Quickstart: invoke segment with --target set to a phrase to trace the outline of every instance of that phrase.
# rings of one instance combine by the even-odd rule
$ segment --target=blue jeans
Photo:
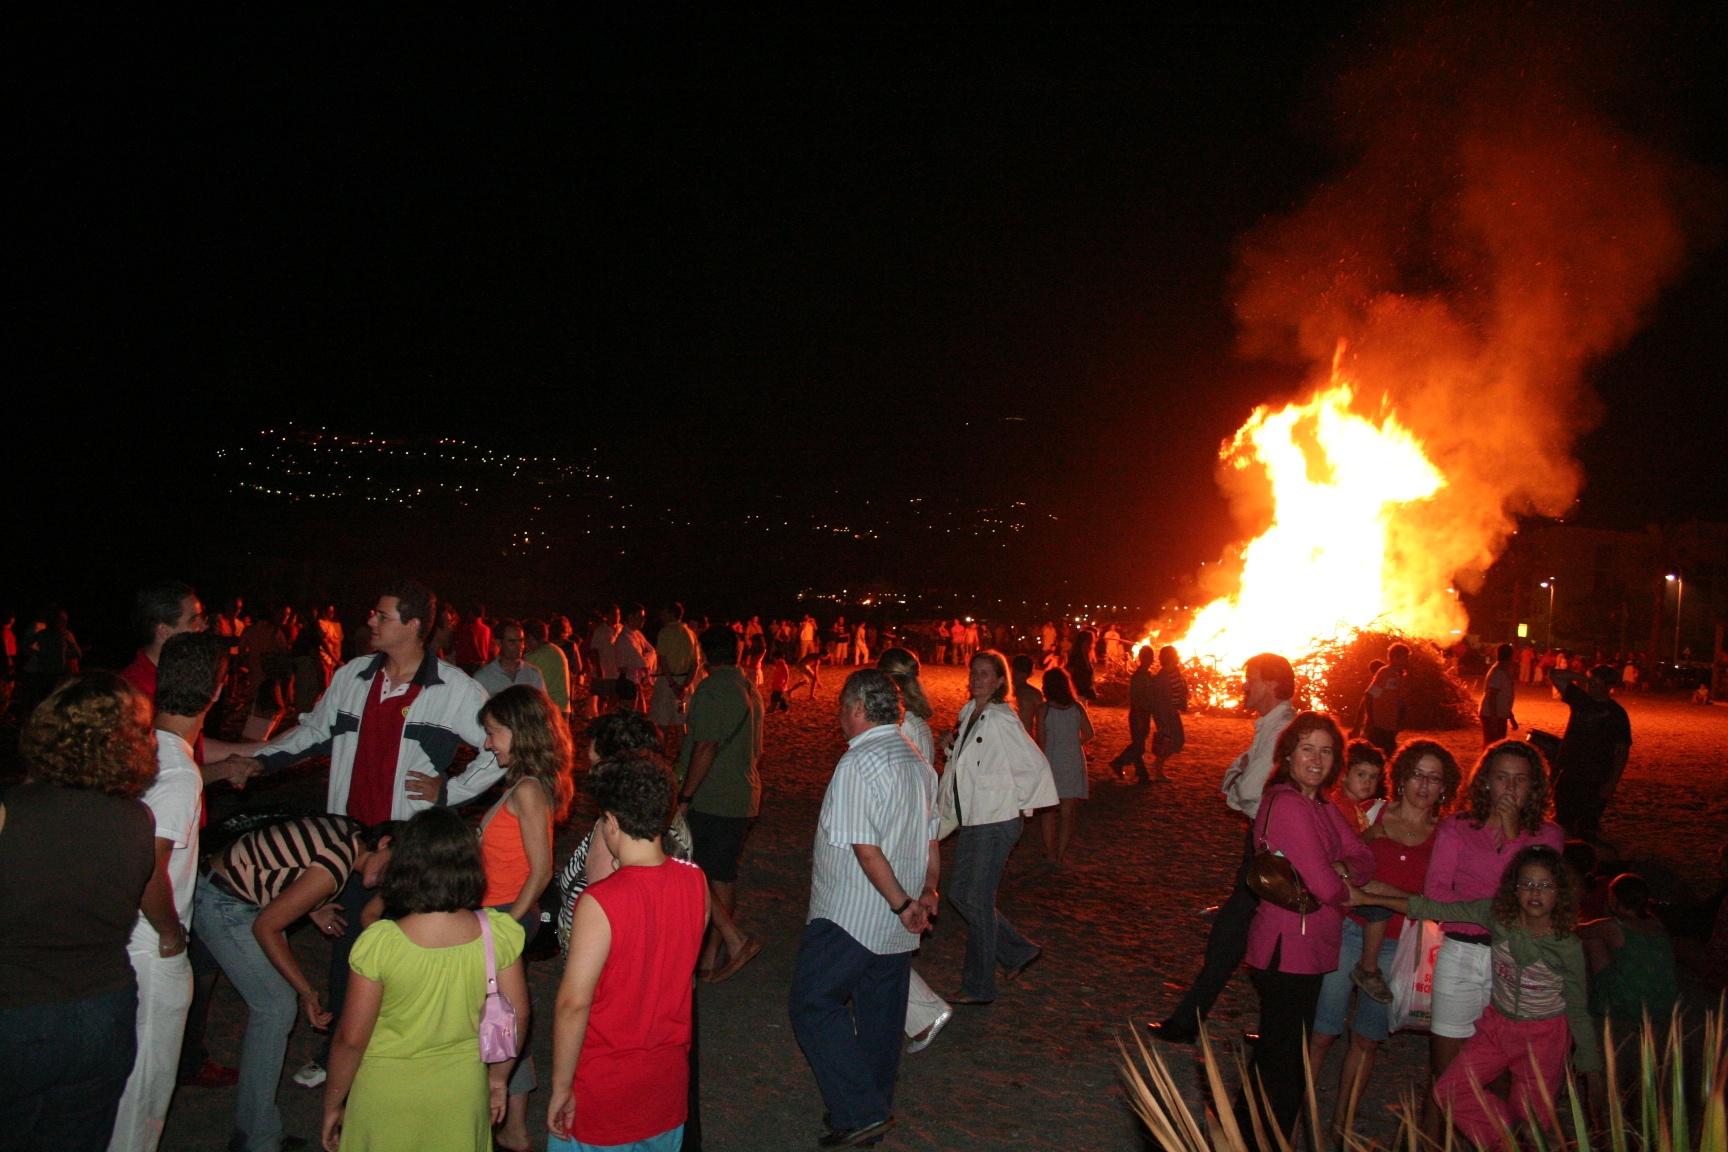
[[[819,918],[808,922],[801,939],[789,1000],[789,1013],[794,1034],[814,1073],[835,1130],[851,1130],[889,1118],[899,1063],[913,952],[882,956],[869,950],[834,922]]]
[[[1380,1003],[1360,991],[1350,979],[1350,972],[1358,965],[1364,946],[1363,927],[1351,918],[1346,916],[1337,969],[1324,975],[1312,1032],[1332,1036],[1342,1035],[1348,1016],[1352,1032],[1365,1041],[1384,1042],[1389,1036],[1389,1005]],[[1383,975],[1390,973],[1397,949],[1397,938],[1383,940],[1379,956],[1379,967]],[[1350,1003],[1353,995],[1355,999],[1354,1015],[1350,1016]]]
[[[960,828],[952,872],[948,880],[948,898],[966,922],[968,931],[961,990],[963,996],[983,1002],[996,998],[996,964],[1012,970],[1028,962],[1040,952],[996,908],[997,891],[1010,854],[1022,832],[1022,819],[1018,816],[1002,822]]]
[[[290,1034],[298,1015],[298,999],[292,987],[266,957],[251,930],[260,908],[219,890],[201,875],[196,886],[194,916],[199,932],[221,968],[248,1006],[249,1016],[243,1040],[234,1129],[229,1147],[236,1152],[276,1152],[282,1135],[282,1119],[275,1100]]]
[[[682,1146],[684,1127],[680,1126],[647,1139],[622,1145],[601,1146],[583,1143],[557,1134],[550,1134],[547,1147],[549,1152],[678,1152]]]
[[[0,1151],[31,1152],[41,1149],[105,1152],[112,1134],[116,1113],[136,1055],[136,987],[129,987],[79,1000],[0,1010]]]

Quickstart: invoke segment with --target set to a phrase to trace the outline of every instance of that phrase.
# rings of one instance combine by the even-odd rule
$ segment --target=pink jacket
[[[1535,835],[1522,834],[1509,842],[1491,822],[1477,828],[1468,812],[1458,812],[1442,821],[1438,829],[1422,895],[1439,902],[1458,902],[1489,898],[1495,894],[1507,866],[1520,850],[1533,844],[1544,844],[1560,852],[1564,846],[1564,833],[1554,822],[1545,822]],[[1486,936],[1486,931],[1478,924],[1448,921],[1442,929]]]
[[[1282,943],[1276,970],[1294,974],[1321,974],[1337,969],[1342,937],[1343,910],[1348,904],[1348,890],[1331,865],[1336,861],[1348,865],[1352,882],[1360,886],[1373,877],[1376,862],[1369,848],[1348,825],[1342,813],[1326,798],[1308,799],[1290,785],[1281,783],[1264,791],[1254,827],[1254,842],[1257,848],[1262,840],[1289,859],[1311,892],[1323,902],[1319,910],[1304,916],[1262,900],[1250,929],[1246,961],[1252,968],[1270,969],[1275,949]]]

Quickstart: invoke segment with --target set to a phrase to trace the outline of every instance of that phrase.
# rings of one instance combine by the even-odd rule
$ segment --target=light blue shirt
[[[937,774],[893,724],[874,726],[852,738],[827,787],[814,842],[811,898],[807,920],[826,919],[838,925],[864,947],[881,956],[917,950],[920,939],[905,926],[867,876],[853,851],[853,845],[868,844],[880,848],[900,885],[914,898],[924,890],[931,841],[937,839],[939,818],[936,808]]]

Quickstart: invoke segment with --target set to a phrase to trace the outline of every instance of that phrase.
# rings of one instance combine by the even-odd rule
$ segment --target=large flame
[[[1356,387],[1335,369],[1331,382],[1306,401],[1278,408],[1259,407],[1220,452],[1225,467],[1235,472],[1262,470],[1270,491],[1271,524],[1242,550],[1239,587],[1202,608],[1177,644],[1182,655],[1233,673],[1254,653],[1272,651],[1296,659],[1345,630],[1376,624],[1439,639],[1462,619],[1454,598],[1433,596],[1435,589],[1412,586],[1436,578],[1428,565],[1401,565],[1393,547],[1393,525],[1400,510],[1435,495],[1447,482],[1415,438],[1388,409],[1371,419],[1355,411]],[[1431,606],[1436,602],[1451,606],[1438,616]]]

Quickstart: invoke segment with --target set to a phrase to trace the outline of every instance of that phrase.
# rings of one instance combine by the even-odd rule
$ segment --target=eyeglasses
[[[1413,772],[1408,779],[1412,783],[1418,781],[1439,786],[1443,786],[1445,781],[1443,775],[1419,772]]]
[[[1533,881],[1521,880],[1516,882],[1516,889],[1526,891],[1553,891],[1557,888],[1555,882],[1549,880]]]

